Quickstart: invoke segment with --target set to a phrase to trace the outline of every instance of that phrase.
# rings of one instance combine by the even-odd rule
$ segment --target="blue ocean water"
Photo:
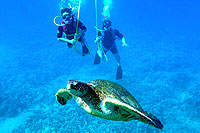
[[[3,1],[0,10],[1,21],[0,42],[0,132],[14,132],[18,133],[25,132],[129,132],[138,133],[142,132],[150,133],[165,132],[169,133],[180,132],[200,132],[200,87],[200,14],[200,3],[196,0],[169,1],[149,0],[125,0],[121,1],[113,0],[111,14],[112,26],[120,31],[125,36],[128,47],[122,47],[120,39],[116,41],[120,56],[124,75],[123,79],[119,80],[115,80],[117,66],[115,60],[110,52],[108,54],[108,62],[102,62],[98,65],[93,65],[94,58],[97,47],[94,43],[96,35],[96,30],[94,27],[96,23],[95,1],[85,0],[81,6],[80,11],[80,19],[87,27],[86,38],[92,54],[86,56],[82,56],[73,49],[69,49],[66,44],[58,41],[56,37],[57,31],[57,27],[53,22],[54,17],[61,14],[59,5],[62,1],[45,0],[41,1],[28,0],[30,1],[21,0],[20,2],[16,1]],[[61,88],[66,87],[68,79],[75,79],[87,82],[97,79],[104,79],[116,82],[123,86],[134,96],[144,109],[150,112],[160,119],[164,126],[161,130],[138,121],[122,122],[110,121],[93,116],[87,113],[78,106],[74,100],[70,100],[66,106],[61,106],[56,100],[55,94]],[[102,23],[102,17],[103,1],[98,0],[98,23],[100,28]]]

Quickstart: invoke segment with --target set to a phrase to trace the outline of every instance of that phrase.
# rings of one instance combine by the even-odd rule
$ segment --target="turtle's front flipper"
[[[65,105],[67,102],[67,100],[62,97],[57,96],[57,98],[56,96],[57,100],[61,105]]]
[[[65,89],[61,89],[56,93],[55,97],[56,95],[57,100],[61,105],[65,105],[69,99],[70,100],[72,97],[72,95]]]
[[[127,110],[124,112],[130,113],[130,115],[127,115],[127,119],[123,120],[125,121],[134,120],[132,119],[138,120],[145,123],[153,126],[157,128],[162,129],[163,127],[162,123],[157,118],[151,114],[145,111],[145,112],[131,106],[125,103],[120,101],[120,100],[113,98],[112,98],[108,97],[110,98],[105,98],[102,102],[101,107],[104,112],[109,112],[110,110],[109,105],[113,105],[114,106],[119,107],[119,109]]]

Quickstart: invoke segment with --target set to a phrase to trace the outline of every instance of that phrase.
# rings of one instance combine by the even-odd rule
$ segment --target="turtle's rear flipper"
[[[123,73],[121,66],[118,66],[117,69],[116,80],[121,79],[122,79]]]

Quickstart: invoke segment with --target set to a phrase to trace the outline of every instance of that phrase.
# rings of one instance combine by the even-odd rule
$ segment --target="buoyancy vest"
[[[65,24],[63,20],[62,23],[63,25],[64,23],[63,29],[64,27],[65,32],[67,32],[67,29]]]
[[[63,24],[65,25],[63,27],[65,31],[66,33],[68,29],[67,28],[63,20],[62,23]],[[73,25],[76,29],[76,24],[74,20],[73,23]]]
[[[111,31],[112,40],[114,41],[118,39],[120,39],[116,36],[115,31],[115,29],[111,28],[110,31],[111,29],[110,33]],[[105,35],[104,31],[101,31],[101,36],[103,37],[102,40],[104,37],[104,33]]]
[[[116,42],[114,42],[117,38],[115,34],[115,29],[113,29],[111,28],[109,32],[111,32],[111,36],[112,38],[108,40],[112,40],[113,41],[112,46],[111,46],[108,48],[107,48],[103,45],[101,46],[105,49],[104,50],[108,51],[112,49],[114,47],[115,43]],[[104,39],[104,35],[105,35],[104,31],[101,31],[101,36],[103,37],[102,40]]]

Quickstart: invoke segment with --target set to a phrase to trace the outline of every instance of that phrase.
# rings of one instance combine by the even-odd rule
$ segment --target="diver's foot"
[[[118,66],[117,69],[116,80],[122,79],[123,76],[123,72],[121,66]]]
[[[67,43],[68,48],[72,48],[74,46],[70,43]]]
[[[83,57],[84,56],[88,54],[90,54],[89,49],[88,50],[87,46],[83,45],[85,46],[82,46],[83,55],[82,53]]]

